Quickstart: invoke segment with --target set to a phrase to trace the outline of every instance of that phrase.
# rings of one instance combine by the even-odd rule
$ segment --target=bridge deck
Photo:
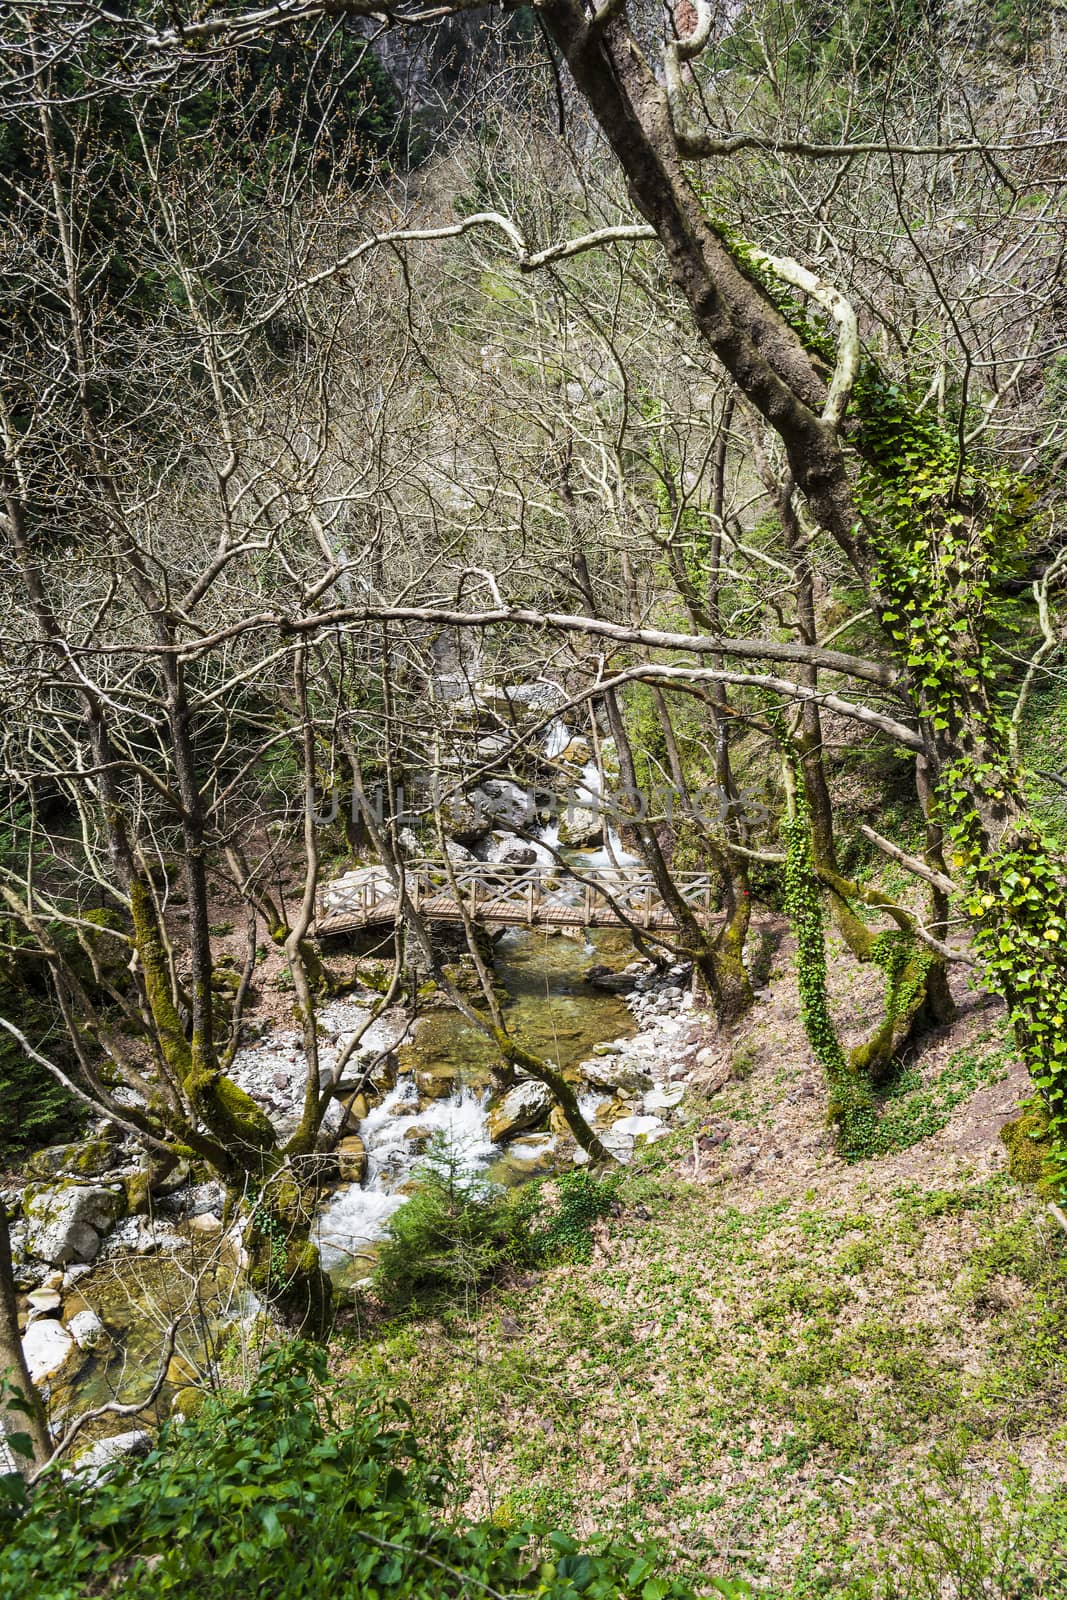
[[[428,922],[461,923],[465,914],[475,920],[504,926],[602,928],[633,925],[642,930],[670,932],[677,927],[675,916],[663,902],[647,869],[585,869],[503,868],[496,866],[465,867],[454,874],[460,899],[441,883],[441,864],[412,864],[407,870],[407,892],[415,908]],[[364,869],[350,886],[344,878],[326,887],[314,930],[322,937],[390,926],[398,920],[400,909],[396,888],[383,876]],[[718,918],[712,904],[713,884],[708,874],[677,874],[676,887],[698,921],[706,926]],[[575,903],[563,902],[557,893],[563,881],[571,882]]]
[[[479,901],[475,913],[477,920],[509,926],[539,926],[604,928],[628,925],[606,904],[594,907],[586,914],[582,906],[569,906],[543,900],[530,910],[512,900],[487,899]],[[319,936],[337,935],[370,927],[390,925],[397,920],[399,905],[395,897],[391,900],[378,900],[370,911],[337,911],[324,914],[317,920],[315,930]],[[433,922],[463,922],[462,911],[456,900],[445,896],[422,896],[417,904],[420,915]],[[654,906],[647,915],[643,908],[626,908],[631,919],[639,928],[670,931],[677,927],[673,914],[663,906]],[[696,912],[697,920],[706,924],[712,920],[707,913]]]

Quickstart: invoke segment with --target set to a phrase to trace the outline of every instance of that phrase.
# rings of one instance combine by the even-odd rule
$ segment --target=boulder
[[[66,1325],[68,1332],[80,1350],[93,1350],[107,1337],[104,1324],[94,1310],[87,1306],[68,1318]]]
[[[30,1254],[53,1265],[64,1266],[71,1262],[89,1262],[98,1254],[102,1235],[110,1229],[122,1214],[124,1203],[122,1194],[100,1186],[71,1185],[29,1191],[23,1204],[27,1227],[26,1244]]]
[[[371,1107],[371,1098],[366,1092],[360,1092],[350,1097],[344,1104],[345,1117],[344,1130],[347,1134],[357,1132],[360,1125],[369,1114]]]
[[[594,987],[609,993],[624,994],[632,992],[636,986],[637,978],[636,974],[626,971],[616,972],[604,965],[597,965],[588,969],[585,974],[585,981]]]
[[[419,1067],[415,1073],[416,1086],[423,1101],[435,1101],[449,1098],[456,1091],[458,1079],[458,1068],[446,1063]]]
[[[598,1128],[609,1128],[619,1121],[632,1115],[632,1108],[619,1099],[611,1099],[602,1101],[596,1108],[592,1119]]]
[[[26,1297],[30,1311],[30,1320],[34,1321],[38,1317],[51,1315],[58,1312],[62,1305],[62,1298],[57,1289],[42,1287],[30,1292]]]
[[[578,736],[569,741],[556,758],[560,762],[567,765],[583,768],[590,762],[592,754],[589,743],[584,737]]]
[[[56,1375],[69,1364],[77,1349],[74,1338],[58,1320],[44,1316],[31,1323],[22,1339],[22,1345],[31,1381],[36,1384]]]
[[[654,1142],[667,1132],[661,1118],[653,1115],[631,1115],[616,1120],[603,1138],[605,1146],[624,1159],[637,1144]]]
[[[632,1092],[650,1090],[653,1086],[652,1074],[641,1063],[629,1057],[609,1056],[582,1061],[579,1069],[585,1082],[592,1088],[606,1092],[621,1090]]]
[[[670,1089],[654,1089],[644,1095],[642,1105],[643,1111],[648,1114],[670,1109],[679,1104],[684,1096],[685,1090],[684,1086]]]
[[[487,863],[508,866],[535,866],[539,858],[537,850],[512,832],[498,831],[492,834],[484,847],[484,858]]]
[[[187,1216],[191,1218],[204,1214],[217,1213],[221,1214],[225,1206],[226,1194],[223,1184],[216,1180],[210,1180],[198,1185],[189,1191],[184,1209]]]
[[[403,1131],[403,1138],[406,1144],[412,1149],[419,1151],[423,1150],[430,1142],[433,1137],[435,1130],[431,1125],[421,1124],[415,1124]]]
[[[579,805],[569,805],[559,820],[559,844],[566,848],[586,848],[598,846],[603,842],[603,821],[598,807]]]
[[[495,1143],[502,1143],[521,1132],[536,1127],[548,1114],[553,1104],[551,1093],[545,1085],[534,1079],[518,1082],[489,1108],[488,1128],[491,1140]]]
[[[198,1212],[195,1216],[188,1218],[188,1226],[191,1231],[203,1235],[207,1235],[222,1232],[223,1224],[221,1217],[211,1212]]]
[[[366,1174],[367,1156],[363,1140],[354,1134],[342,1139],[337,1147],[340,1181],[361,1184]]]
[[[116,1130],[109,1127],[92,1137],[80,1141],[50,1146],[35,1153],[28,1162],[26,1170],[28,1178],[46,1183],[60,1175],[84,1179],[98,1177],[114,1166],[119,1158],[119,1138]]]

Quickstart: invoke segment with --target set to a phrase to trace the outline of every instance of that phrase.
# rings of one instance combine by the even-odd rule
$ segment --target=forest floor
[[[456,1304],[383,1320],[342,1334],[341,1363],[362,1384],[382,1383],[412,1404],[422,1432],[445,1446],[461,1475],[464,1510],[512,1524],[532,1516],[575,1533],[662,1539],[687,1577],[744,1576],[766,1597],[1061,1594],[1038,1579],[985,1588],[987,1567],[1050,1572],[1067,1543],[1067,1238],[1038,1196],[1009,1178],[1000,1130],[1030,1091],[1007,1045],[1003,1010],[962,987],[960,1019],[930,1037],[890,1090],[870,1157],[850,1164],[837,1159],[825,1123],[825,1092],[800,1028],[788,946],[782,945],[767,994],[746,1025],[722,1042],[734,1076],[710,1101],[691,1089],[686,1127],[643,1152],[623,1177],[614,1214],[596,1226],[590,1260],[519,1275]],[[878,976],[843,960],[830,963],[837,1015],[846,1039],[879,1016]],[[956,1588],[939,1586],[956,1569]]]

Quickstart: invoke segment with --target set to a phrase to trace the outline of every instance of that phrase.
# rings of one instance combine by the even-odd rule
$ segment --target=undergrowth
[[[548,1267],[556,1264],[588,1262],[592,1251],[592,1226],[611,1209],[619,1180],[595,1177],[584,1169],[566,1173],[550,1183],[531,1183],[517,1191],[505,1189],[466,1169],[463,1157],[439,1135],[430,1145],[415,1175],[415,1191],[393,1216],[379,1254],[373,1285],[386,1302],[421,1297],[455,1297],[490,1281],[510,1267]]]
[[[29,1496],[16,1474],[0,1480],[0,1600],[78,1600],[102,1593],[139,1600],[195,1596],[197,1600],[336,1600],[344,1595],[372,1600],[429,1600],[509,1594],[571,1600],[693,1600],[693,1589],[663,1573],[657,1552],[638,1552],[606,1537],[579,1544],[567,1534],[529,1522],[505,1529],[487,1519],[454,1526],[444,1512],[452,1481],[447,1467],[427,1457],[411,1412],[364,1391],[356,1399],[328,1377],[326,1351],[292,1344],[270,1354],[249,1392],[223,1401],[209,1400],[193,1421],[167,1425],[146,1461],[122,1465],[103,1480],[79,1472],[67,1480],[53,1469]],[[744,1590],[724,1581],[713,1586],[718,1595],[739,1596]]]
[[[943,1069],[927,1085],[917,1067],[909,1066],[900,1070],[887,1088],[878,1116],[861,1145],[850,1148],[850,1158],[856,1160],[899,1153],[935,1134],[947,1125],[955,1109],[980,1088],[999,1081],[1006,1075],[1007,1069],[1003,1048],[996,1047],[986,1054],[968,1047],[955,1052]]]

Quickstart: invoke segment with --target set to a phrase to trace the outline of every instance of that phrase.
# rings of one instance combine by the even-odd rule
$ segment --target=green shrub
[[[1037,1493],[1026,1470],[1014,1468],[1001,1492],[981,1497],[965,1464],[948,1450],[932,1460],[923,1480],[896,1494],[892,1508],[893,1542],[880,1552],[880,1583],[868,1592],[882,1600],[1032,1600],[1067,1593],[1067,1498],[1062,1488],[1050,1494]]]
[[[388,1235],[380,1248],[374,1286],[387,1297],[469,1288],[491,1277],[509,1262],[525,1258],[523,1215],[506,1190],[464,1170],[461,1157],[437,1134],[413,1177],[418,1187],[391,1219]]]
[[[121,1466],[104,1482],[49,1473],[27,1503],[20,1479],[0,1479],[0,1600],[74,1600],[101,1594],[145,1600],[182,1596],[211,1600],[436,1600],[524,1594],[549,1600],[693,1600],[689,1587],[657,1573],[657,1560],[601,1538],[581,1549],[568,1536],[528,1524],[506,1530],[492,1523],[452,1526],[442,1511],[452,1483],[447,1472],[424,1458],[408,1412],[327,1381],[324,1351],[292,1344],[270,1354],[250,1392],[224,1401],[210,1400],[192,1421],[167,1425],[146,1461]],[[720,1583],[713,1592],[738,1596],[744,1589]]]

